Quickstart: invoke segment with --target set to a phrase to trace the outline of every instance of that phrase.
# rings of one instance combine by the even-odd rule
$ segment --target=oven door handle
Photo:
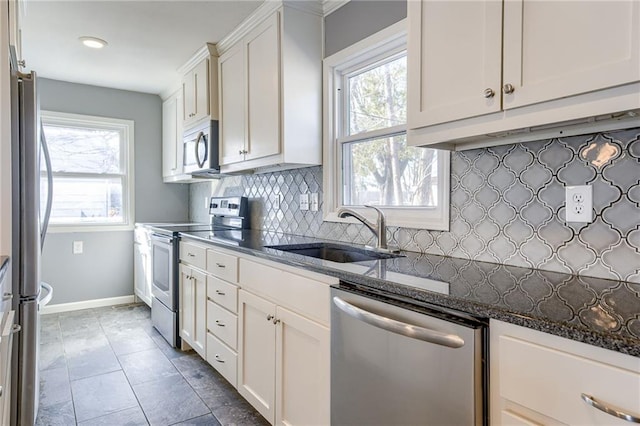
[[[168,237],[163,235],[157,234],[155,234],[155,233],[151,235],[151,239],[154,241],[163,243],[167,244],[171,244],[173,239],[173,237]]]
[[[453,334],[449,334],[402,322],[367,311],[351,304],[334,295],[333,302],[342,312],[356,319],[376,327],[411,338],[420,340],[452,348],[459,348],[464,346],[465,342],[460,336]]]

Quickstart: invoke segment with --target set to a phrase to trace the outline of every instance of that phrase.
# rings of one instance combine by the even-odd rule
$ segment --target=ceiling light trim
[[[89,36],[83,36],[78,38],[79,41],[85,46],[89,48],[96,49],[101,49],[107,46],[108,42],[104,40],[97,37]]]

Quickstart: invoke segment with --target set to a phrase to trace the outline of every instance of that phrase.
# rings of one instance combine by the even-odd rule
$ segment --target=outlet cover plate
[[[300,210],[304,211],[308,211],[309,209],[309,194],[305,193],[299,195],[299,202]]]
[[[73,245],[72,252],[74,254],[82,254],[83,252],[83,241],[73,241]]]
[[[582,185],[580,186],[569,186],[565,187],[566,195],[565,206],[566,218],[566,222],[589,223],[593,222],[593,204],[592,185]]]

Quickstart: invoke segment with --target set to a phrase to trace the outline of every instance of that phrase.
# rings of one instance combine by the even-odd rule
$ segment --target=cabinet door
[[[195,112],[195,84],[193,76],[193,70],[184,75],[182,83],[183,103],[183,125],[186,126],[194,120]]]
[[[504,8],[504,83],[514,85],[513,93],[504,95],[503,108],[507,109],[611,87],[640,80],[640,1],[559,1],[505,0]]]
[[[206,316],[207,303],[206,286],[206,275],[199,271],[192,269],[191,273],[193,284],[193,294],[194,300],[193,304],[194,308],[193,319],[193,340],[192,347],[202,358],[206,358],[206,335],[207,331]]]
[[[184,342],[193,347],[194,343],[195,325],[195,286],[191,275],[192,269],[181,264],[180,265],[180,274],[179,281],[180,297],[179,304],[180,308],[179,317],[180,336]]]
[[[502,3],[495,1],[422,1],[408,1],[409,32],[408,45],[408,112],[408,127],[412,129],[500,111],[502,12]]]
[[[247,35],[246,40],[247,57],[248,123],[248,131],[246,147],[246,160],[253,159],[280,153],[280,47],[279,14],[275,13]]]
[[[273,322],[275,315],[275,305],[261,298],[240,289],[239,294],[239,330],[238,353],[238,391],[257,411],[273,424],[275,417],[275,341],[276,328]]]
[[[162,138],[163,148],[162,153],[163,177],[169,177],[178,174],[177,142],[176,138],[177,134],[177,106],[178,100],[176,96],[172,96],[165,101],[162,106]],[[180,116],[180,122],[183,120]]]
[[[277,307],[276,314],[278,325],[276,332],[276,425],[329,425],[330,419],[330,333],[328,328],[281,307]]]
[[[240,42],[219,58],[219,81],[220,111],[220,165],[226,165],[239,162],[244,160],[245,134],[245,108],[246,104],[245,95],[245,59],[243,43]]]
[[[148,249],[137,243],[134,243],[134,289],[137,296],[148,305],[151,306],[151,291],[150,284],[151,286],[150,267],[150,258]]]
[[[209,59],[205,59],[195,66],[193,71],[194,97],[194,116],[193,120],[196,121],[205,117],[210,114],[209,107]]]

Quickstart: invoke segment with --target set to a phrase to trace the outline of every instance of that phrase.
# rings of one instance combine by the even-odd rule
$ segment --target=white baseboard
[[[50,314],[80,310],[101,307],[132,303],[136,300],[133,294],[128,296],[124,296],[91,300],[51,305],[48,305],[42,308],[41,314]]]

